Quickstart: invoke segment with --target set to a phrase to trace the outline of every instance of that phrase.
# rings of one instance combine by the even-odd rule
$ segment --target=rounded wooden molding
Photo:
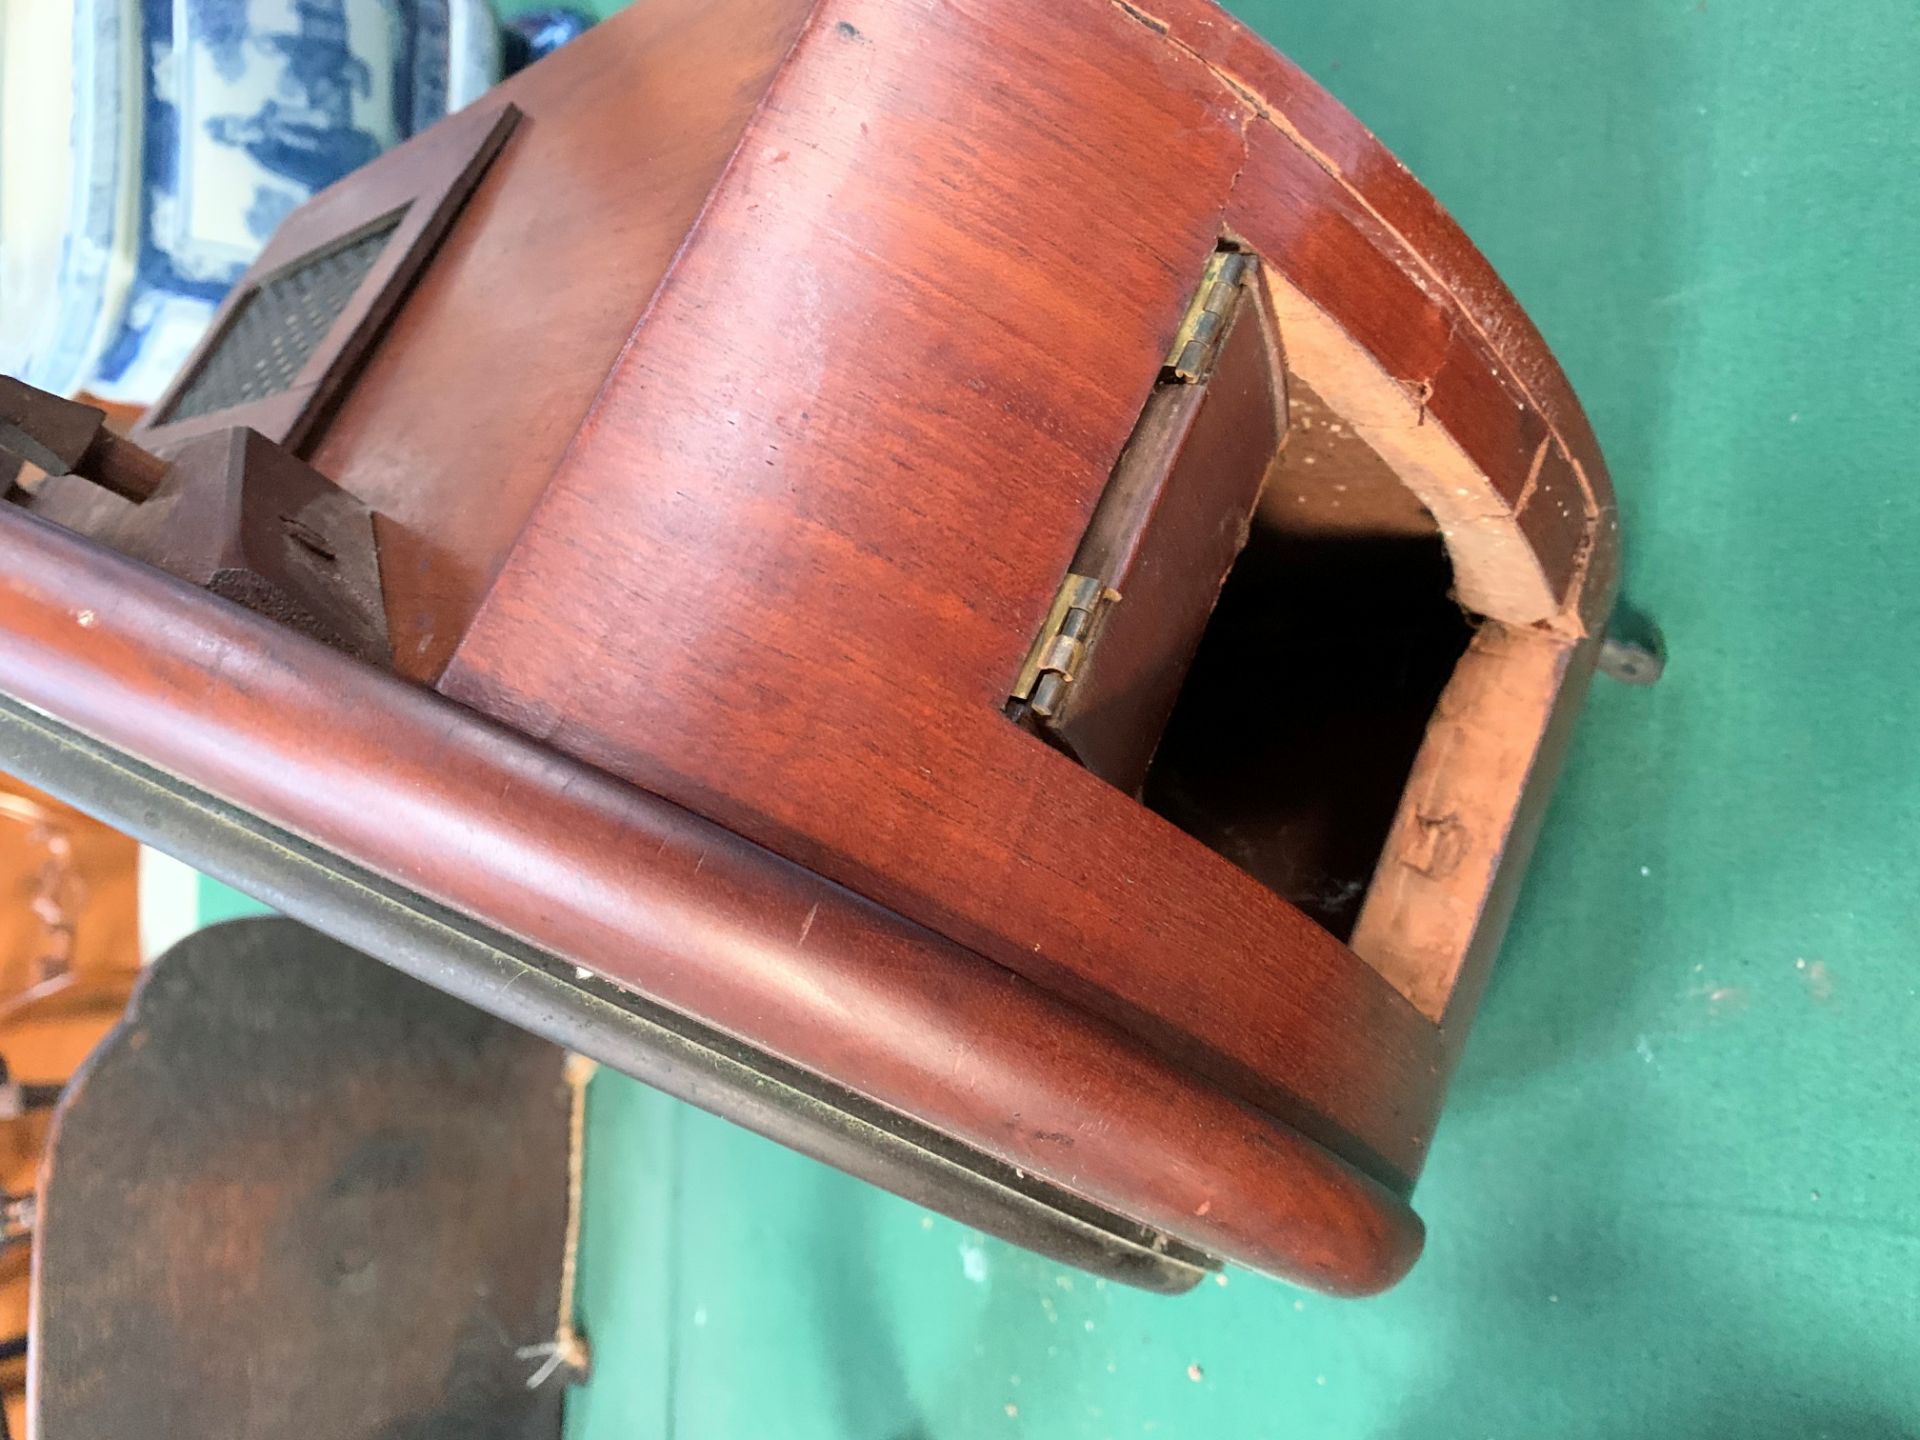
[[[1423,1231],[1404,1199],[1299,1135],[1005,970],[675,806],[551,752],[464,709],[13,509],[0,506],[0,690],[117,750],[497,930],[927,1123],[1008,1164],[1211,1253],[1335,1293],[1369,1293],[1393,1283],[1417,1257]]]

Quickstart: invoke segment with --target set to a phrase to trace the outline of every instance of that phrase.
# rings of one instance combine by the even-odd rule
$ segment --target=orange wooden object
[[[498,98],[393,153],[289,221],[281,249],[298,251],[368,196],[436,195],[511,104],[513,126],[410,290],[355,293],[338,326],[384,325],[339,383],[280,395],[271,415],[307,461],[376,511],[392,674],[349,659],[90,544],[124,502],[63,476],[0,518],[0,691],[178,785],[592,980],[858,1115],[1082,1225],[1128,1236],[1144,1283],[1177,1284],[1210,1252],[1342,1293],[1390,1285],[1419,1251],[1411,1193],[1610,606],[1618,548],[1604,463],[1564,376],[1486,263],[1406,171],[1304,75],[1204,2],[917,5],[888,0],[653,0],[513,80]],[[1167,466],[1161,506],[1202,505],[1193,481],[1257,443],[1266,478],[1242,553],[1140,794],[1117,788],[1009,715],[1009,701],[1109,485],[1155,443]],[[1242,398],[1171,442],[1150,420],[1215,255],[1249,256],[1232,379]],[[684,1079],[655,1079],[856,1169],[866,1130],[794,1134]],[[1349,685],[1364,669],[1432,675],[1426,691]],[[893,1186],[941,1204],[945,1158]],[[172,440],[165,400],[140,438],[164,457]],[[274,279],[264,271],[229,303],[228,322]],[[316,904],[310,918],[343,934],[359,923]]]
[[[116,1022],[139,970],[136,842],[38,791],[13,781],[0,779],[0,1049],[11,1080],[39,1087],[64,1083]],[[0,1116],[0,1189],[13,1196],[33,1195],[52,1112],[35,1106]],[[25,1241],[0,1249],[0,1339],[24,1336],[28,1329],[31,1244]],[[0,1367],[0,1385],[13,1433],[21,1433],[24,1368],[10,1363]]]

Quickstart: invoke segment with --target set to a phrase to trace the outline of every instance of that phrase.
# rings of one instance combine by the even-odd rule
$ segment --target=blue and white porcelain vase
[[[473,99],[500,77],[500,35],[486,0],[7,0],[0,42],[0,289],[0,369],[62,393],[84,388],[111,399],[147,404],[158,395],[202,335],[214,309],[285,215],[319,189]],[[29,166],[39,197],[31,215],[5,164],[36,130],[41,148],[70,138],[68,162]],[[17,89],[10,83],[38,51],[37,82]],[[67,103],[45,110],[61,73],[71,80]],[[48,211],[65,220],[61,243],[49,241]],[[63,53],[56,10],[72,17]]]

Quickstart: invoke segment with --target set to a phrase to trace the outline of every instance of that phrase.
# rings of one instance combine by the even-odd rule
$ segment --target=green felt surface
[[[1243,1274],[1171,1302],[1073,1277],[608,1075],[592,1088],[581,1306],[596,1372],[569,1409],[569,1440],[987,1437],[1887,1437],[1920,1435],[1920,1136],[1912,1058],[1920,1043],[1915,954],[1917,525],[1915,371],[1920,203],[1920,23],[1912,0],[1607,0],[1245,0],[1240,13],[1322,79],[1410,163],[1490,254],[1557,349],[1600,430],[1624,505],[1630,594],[1660,619],[1673,651],[1667,680],[1653,693],[1597,685],[1417,1201],[1432,1231],[1427,1255],[1403,1287],[1372,1302],[1327,1302]]]
[[[201,875],[199,879],[198,902],[198,921],[201,926],[209,926],[240,918],[273,913],[270,907],[220,882]]]

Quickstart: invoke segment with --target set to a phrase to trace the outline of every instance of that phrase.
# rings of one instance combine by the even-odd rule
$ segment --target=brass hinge
[[[1069,572],[1027,657],[1011,697],[1013,702],[1023,702],[1036,714],[1046,719],[1055,713],[1083,658],[1102,605],[1120,598],[1117,592],[1106,588],[1098,578]]]
[[[1220,251],[1212,255],[1163,365],[1180,381],[1193,385],[1203,381],[1210,375],[1244,281],[1254,262],[1254,257],[1246,252]]]

